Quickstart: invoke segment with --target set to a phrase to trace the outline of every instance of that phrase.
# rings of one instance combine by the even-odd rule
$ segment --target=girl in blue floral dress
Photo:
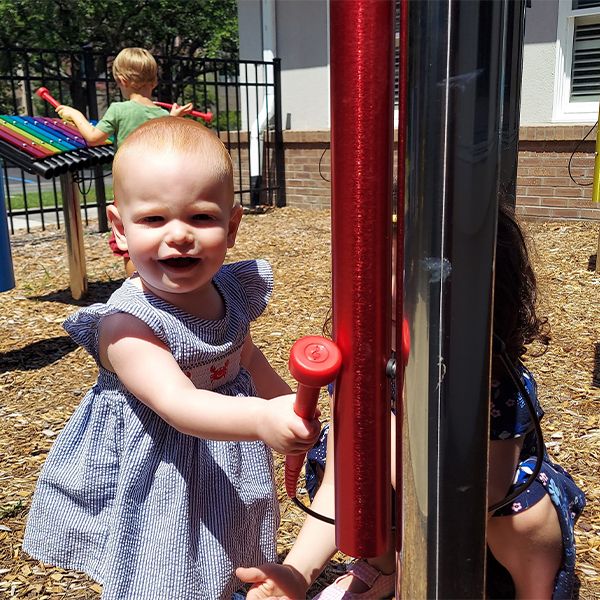
[[[116,154],[113,171],[116,204],[107,210],[119,248],[128,250],[138,271],[104,304],[93,304],[67,319],[65,329],[97,361],[100,376],[55,441],[40,475],[29,514],[23,547],[34,558],[68,569],[84,571],[103,585],[104,600],[229,600],[241,585],[234,572],[238,565],[276,559],[275,538],[279,520],[271,451],[294,453],[309,450],[318,435],[319,421],[304,421],[293,412],[294,395],[252,341],[248,326],[264,311],[272,289],[272,272],[265,260],[223,264],[228,248],[233,247],[242,212],[234,203],[231,159],[217,136],[199,124],[174,116],[148,121],[128,137]]]
[[[566,600],[572,597],[574,582],[575,548],[574,525],[585,505],[585,496],[566,471],[550,460],[546,450],[541,448],[543,459],[536,480],[508,503],[489,515],[487,541],[491,553],[510,575],[513,595],[520,600]],[[501,205],[499,211],[494,298],[494,333],[502,340],[507,358],[528,395],[539,418],[543,417],[533,376],[521,361],[529,344],[535,341],[548,345],[547,321],[536,316],[536,281],[523,235],[515,219],[512,208]],[[523,394],[498,356],[494,356],[492,366],[488,500],[491,507],[501,502],[526,481],[536,466],[537,445],[543,442],[537,439],[533,420]],[[308,516],[295,544],[282,565],[267,565],[238,571],[245,581],[255,583],[248,599],[305,597],[307,590],[336,550],[334,526]],[[353,562],[346,573],[312,600],[373,600],[394,595],[395,557],[393,551],[389,555]],[[306,470],[307,487],[317,513],[333,515],[332,438],[326,426],[316,446],[309,452]],[[503,586],[502,572],[496,570],[489,584]],[[498,590],[489,589],[490,597],[506,597],[497,595]]]

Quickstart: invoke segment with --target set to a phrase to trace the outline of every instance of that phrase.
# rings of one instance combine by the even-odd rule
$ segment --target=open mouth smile
[[[183,256],[181,257],[176,257],[164,259],[159,260],[160,263],[170,268],[177,269],[183,269],[188,268],[194,266],[200,262],[200,259],[192,257]]]

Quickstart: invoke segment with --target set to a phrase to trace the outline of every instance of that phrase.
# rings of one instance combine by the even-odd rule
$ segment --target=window
[[[598,117],[598,104],[600,100],[600,0],[559,0],[557,39],[557,54],[553,121],[594,122]]]

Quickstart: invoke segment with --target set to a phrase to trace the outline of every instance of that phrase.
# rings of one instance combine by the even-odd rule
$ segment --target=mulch
[[[11,238],[17,287],[0,295],[0,530],[0,597],[48,599],[98,599],[101,587],[84,575],[40,564],[21,551],[24,524],[38,473],[58,432],[97,376],[93,359],[73,343],[62,328],[62,321],[80,306],[105,299],[123,282],[122,264],[109,253],[106,235],[86,230],[85,242],[90,294],[83,303],[71,300],[63,231],[52,230],[31,234],[19,233]],[[584,222],[526,222],[524,226],[531,239],[540,288],[541,314],[548,315],[552,328],[552,342],[548,353],[528,360],[538,380],[541,401],[547,413],[542,424],[552,458],[568,469],[579,486],[586,492],[588,504],[577,526],[579,599],[600,598],[600,418],[600,276],[593,272],[599,224]],[[287,369],[288,352],[294,340],[303,335],[320,334],[330,303],[330,212],[284,208],[261,214],[246,215],[231,260],[265,256],[273,265],[276,283],[274,294],[266,314],[253,325],[253,336],[279,372],[292,384]],[[300,511],[286,500],[282,480],[283,462],[276,458],[282,517],[278,548],[282,557],[289,549],[303,520]],[[342,556],[336,557],[312,590],[316,590],[341,572]],[[323,402],[324,418],[329,409]]]

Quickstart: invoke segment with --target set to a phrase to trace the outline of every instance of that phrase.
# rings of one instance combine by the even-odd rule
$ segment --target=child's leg
[[[378,596],[366,595],[372,591],[372,586],[354,574],[350,569],[348,573],[337,579],[334,585],[338,589],[358,594],[364,593],[366,598],[368,597],[372,599],[391,596],[394,592],[395,577],[386,577],[386,590],[378,590]],[[365,559],[368,564],[381,574],[378,578],[395,574],[396,568],[396,562],[395,553],[392,541],[391,548],[382,555],[374,558]]]
[[[517,600],[528,599],[552,599],[556,574],[561,566],[563,551],[561,530],[556,510],[547,494],[531,508],[514,515],[492,517],[488,521],[487,543],[494,556],[509,572],[515,585]]]

